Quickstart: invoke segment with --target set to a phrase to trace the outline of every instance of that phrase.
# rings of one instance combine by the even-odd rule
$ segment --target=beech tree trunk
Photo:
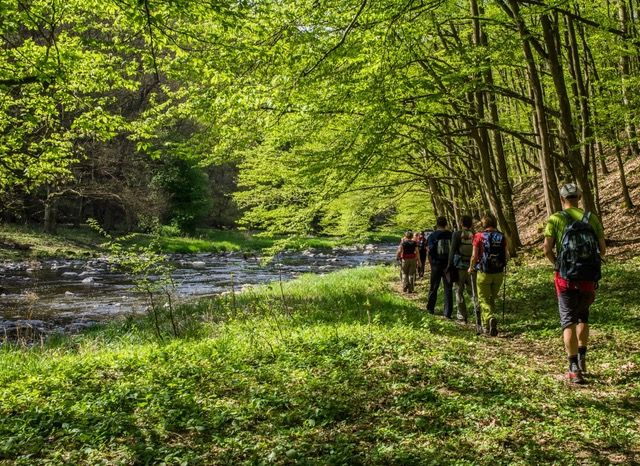
[[[509,0],[509,6],[506,10],[515,22],[520,36],[526,61],[530,84],[529,88],[534,112],[534,131],[540,146],[539,159],[547,216],[562,209],[561,206],[552,157],[551,138],[546,112],[544,106],[544,96],[540,78],[530,41],[531,36],[521,16],[517,0]]]
[[[634,205],[630,196],[629,190],[627,182],[620,148],[618,144],[616,144],[615,149],[617,165],[618,165],[619,177],[622,189],[623,199],[624,205],[626,209],[633,209]]]
[[[557,36],[557,16],[553,22],[547,14],[541,14],[540,19],[547,52],[547,58],[559,102],[560,114],[560,121],[566,142],[567,148],[567,162],[576,181],[582,191],[583,204],[586,210],[595,211],[596,207],[593,194],[588,176],[590,166],[584,165],[580,151],[580,146],[573,123],[573,116],[565,82],[563,70],[560,59]]]
[[[620,57],[620,69],[623,106],[626,109],[625,114],[626,130],[629,146],[634,156],[640,156],[640,149],[638,146],[636,128],[630,118],[629,111],[630,106],[629,97],[628,82],[630,71],[630,57],[624,53]],[[618,0],[618,17],[621,31],[625,34],[628,34],[629,17],[627,7],[625,0]]]

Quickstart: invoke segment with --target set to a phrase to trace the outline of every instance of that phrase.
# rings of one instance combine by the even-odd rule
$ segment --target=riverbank
[[[640,459],[638,424],[640,362],[637,335],[640,328],[640,292],[633,284],[640,262],[636,259],[623,264],[608,264],[593,314],[593,343],[590,355],[590,385],[571,388],[557,379],[565,368],[549,269],[541,264],[513,268],[508,283],[509,300],[499,339],[475,336],[472,328],[425,314],[423,287],[417,300],[397,294],[397,271],[390,267],[360,268],[322,276],[306,275],[297,280],[203,301],[176,311],[182,337],[170,338],[171,322],[161,319],[162,341],[156,340],[153,319],[132,320],[49,342],[43,349],[0,348],[0,464],[208,464],[518,464],[635,463]]]
[[[145,246],[155,239],[161,253],[172,254],[192,254],[234,252],[261,253],[275,247],[281,247],[288,250],[329,249],[337,246],[369,243],[396,242],[401,234],[371,233],[357,239],[324,237],[290,237],[266,236],[256,233],[231,230],[210,230],[201,230],[193,237],[165,234],[158,236],[139,233],[131,235],[125,244]],[[44,233],[41,227],[27,227],[12,225],[0,225],[0,260],[10,260],[14,261],[47,258],[86,259],[106,254],[103,245],[106,239],[87,226],[71,227],[60,226],[55,235]]]
[[[65,259],[35,259],[19,262],[0,262],[0,345],[4,339],[13,340],[27,336],[37,340],[61,333],[74,333],[105,321],[120,319],[142,312],[152,304],[148,295],[139,291],[141,275],[133,276],[115,268],[108,258],[71,260]],[[304,273],[328,273],[357,266],[392,264],[395,259],[395,245],[371,244],[366,246],[344,246],[332,249],[319,249],[299,251],[282,251],[265,263],[259,255],[242,253],[169,254],[164,257],[163,266],[170,270],[172,281],[165,289],[170,295],[173,306],[203,298],[270,282],[288,281]],[[168,295],[159,292],[153,301],[154,307],[163,306]]]

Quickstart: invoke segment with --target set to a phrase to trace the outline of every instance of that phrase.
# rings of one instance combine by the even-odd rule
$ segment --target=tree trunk
[[[597,142],[597,148],[598,156],[600,160],[601,170],[603,175],[607,175],[610,173],[608,168],[606,164],[606,156],[604,152],[602,143],[600,139],[598,139]]]
[[[473,133],[480,154],[483,188],[487,190],[487,197],[489,201],[491,210],[496,217],[501,228],[509,239],[510,254],[515,255],[521,243],[518,233],[513,210],[511,186],[508,179],[508,172],[506,166],[503,142],[499,131],[494,132],[493,158],[489,132],[483,125],[478,128],[474,124]],[[474,95],[474,106],[472,110],[477,122],[483,122],[485,118],[485,104],[489,109],[490,115],[494,123],[499,123],[498,113],[495,102],[491,103],[491,99],[485,90],[475,90]],[[477,0],[470,0],[470,5],[473,24],[473,31],[472,42],[475,47],[482,47],[486,45],[487,40],[480,23],[480,11]],[[491,73],[486,71],[475,76],[477,80],[489,85],[493,84]],[[499,183],[494,182],[493,175],[495,171]],[[497,170],[492,169],[495,163]]]
[[[47,186],[47,196],[44,203],[44,229],[45,233],[51,234],[55,234],[57,232],[56,215],[56,197],[52,196],[51,190],[49,186]]]
[[[546,210],[548,215],[561,210],[558,186],[556,180],[552,157],[551,142],[551,136],[549,132],[549,126],[544,106],[544,96],[538,71],[530,42],[530,34],[521,16],[517,0],[509,0],[508,12],[515,22],[522,42],[530,82],[529,86],[534,113],[534,131],[540,146],[539,159]]]
[[[622,189],[623,199],[624,205],[626,209],[633,209],[634,205],[630,196],[629,190],[627,182],[620,148],[617,143],[615,147],[616,159],[617,163],[619,172],[619,177]]]
[[[640,149],[638,146],[636,130],[635,126],[630,118],[629,111],[630,111],[629,92],[627,83],[629,78],[630,70],[630,57],[624,53],[620,56],[620,71],[622,86],[622,95],[623,105],[625,109],[625,114],[626,130],[629,146],[634,156],[640,156]],[[628,32],[629,18],[627,7],[625,0],[618,0],[619,7],[618,10],[618,17],[621,31],[625,34]]]
[[[547,51],[547,58],[558,98],[560,111],[560,121],[567,145],[567,161],[574,177],[582,192],[583,203],[586,210],[595,211],[596,208],[592,191],[588,176],[589,166],[585,166],[581,156],[579,144],[573,123],[571,107],[566,86],[558,48],[557,31],[557,17],[553,23],[547,14],[541,14],[540,18]]]
[[[446,216],[446,209],[444,201],[441,194],[437,181],[433,178],[429,176],[428,181],[429,188],[431,195],[436,217],[441,216]]]

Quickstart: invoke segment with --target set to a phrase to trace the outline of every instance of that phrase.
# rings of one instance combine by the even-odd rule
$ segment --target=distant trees
[[[171,76],[182,67],[176,54],[188,46],[190,31],[181,29],[182,23],[203,11],[193,2],[175,2],[171,7],[164,2],[148,1],[135,3],[87,0],[17,0],[3,3],[0,25],[0,154],[0,213],[4,219],[15,221],[41,221],[47,231],[54,232],[58,221],[78,223],[95,216],[106,228],[134,229],[140,217],[183,218],[181,222],[189,231],[193,228],[171,187],[151,182],[169,170],[166,159],[159,159],[169,146],[174,148],[173,160],[194,158],[177,145],[193,134],[189,115],[171,113],[179,110],[178,98],[185,100],[181,83]],[[210,187],[205,185],[198,193],[203,197],[193,201],[207,206],[213,202]],[[182,171],[186,178],[179,182],[191,188],[195,172],[206,178],[204,170]],[[157,129],[163,123],[176,128],[176,122],[183,124],[177,130],[166,134]],[[183,7],[189,7],[182,15],[173,13]]]

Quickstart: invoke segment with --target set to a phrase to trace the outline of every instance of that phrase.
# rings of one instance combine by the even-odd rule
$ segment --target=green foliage
[[[7,81],[0,88],[0,127],[2,131],[0,142],[0,188],[23,186],[28,189],[47,183],[66,181],[71,175],[70,166],[83,156],[82,144],[90,140],[106,141],[126,130],[127,124],[120,116],[105,109],[114,99],[109,93],[115,90],[128,90],[136,87],[131,77],[135,74],[135,65],[122,54],[114,54],[105,49],[108,42],[111,47],[127,34],[126,27],[115,13],[112,5],[102,2],[37,1],[25,3],[3,2],[3,18],[12,18],[0,25],[4,46],[0,55],[0,79]],[[117,52],[131,51],[120,43],[116,48]],[[113,22],[109,26],[100,21],[109,16]],[[91,41],[86,33],[90,28],[94,34]],[[105,36],[108,28],[110,37]]]
[[[202,226],[210,211],[211,205],[211,190],[208,176],[202,169],[183,159],[171,157],[167,157],[162,169],[156,175],[153,181],[155,185],[162,189],[169,200],[169,209],[167,213],[168,223],[177,227],[179,233],[194,234],[197,228]]]
[[[397,279],[393,268],[367,268],[340,272],[322,277],[304,276],[295,282],[267,286],[198,303],[180,310],[181,318],[192,323],[188,336],[164,342],[153,341],[153,322],[132,321],[63,340],[42,349],[0,348],[0,452],[2,464],[156,464],[478,464],[556,464],[632,462],[640,441],[637,429],[638,324],[640,296],[628,285],[637,277],[638,261],[608,265],[593,314],[593,344],[590,356],[591,385],[583,388],[568,387],[554,378],[565,366],[549,269],[535,265],[511,270],[508,280],[509,301],[503,339],[476,337],[471,329],[424,314],[423,306],[391,292],[388,282]]]
[[[431,223],[431,197],[436,209],[452,215],[454,201],[466,200],[465,210],[484,210],[487,206],[478,186],[489,192],[525,176],[537,176],[539,130],[532,125],[529,86],[522,40],[533,43],[535,65],[541,74],[549,127],[558,125],[558,96],[547,66],[539,16],[550,11],[557,13],[563,72],[573,107],[571,116],[576,126],[585,123],[567,45],[570,19],[575,22],[582,79],[589,85],[587,101],[593,135],[585,131],[579,146],[583,149],[597,138],[608,149],[635,141],[632,125],[638,126],[637,70],[622,71],[621,62],[635,57],[636,14],[630,13],[628,24],[621,24],[617,9],[581,0],[521,5],[523,25],[529,32],[522,37],[517,31],[517,21],[502,8],[506,2],[480,2],[483,43],[474,43],[474,20],[468,1],[412,3],[301,0],[297,2],[218,2],[214,5],[190,1],[152,2],[35,0],[26,3],[4,2],[0,59],[0,188],[32,191],[39,186],[88,184],[91,195],[121,194],[110,180],[124,175],[106,169],[98,186],[92,185],[100,159],[146,158],[171,204],[166,221],[191,235],[212,212],[207,166],[240,166],[236,199],[243,211],[243,226],[290,234],[357,234],[386,225],[392,228]],[[478,156],[478,135],[474,131],[487,131],[483,137],[494,154],[483,171]],[[550,134],[552,146],[562,161],[567,134]],[[505,161],[505,174],[490,164]],[[495,103],[497,115],[490,115],[489,102]],[[487,100],[479,110],[473,99]],[[500,204],[511,203],[503,191]],[[620,136],[629,127],[629,142]],[[208,225],[225,225],[209,218]],[[140,188],[151,191],[155,183]]]
[[[131,242],[131,235],[115,238],[104,230],[97,221],[90,219],[88,224],[108,241],[103,245],[109,254],[108,258],[115,268],[128,276],[133,281],[136,291],[144,294],[148,301],[148,312],[153,318],[155,332],[158,339],[163,337],[159,322],[165,310],[171,324],[171,329],[173,336],[178,336],[179,330],[174,316],[172,295],[176,289],[172,274],[174,268],[165,255],[161,253],[158,243],[159,235],[156,231],[148,244],[142,245]]]

